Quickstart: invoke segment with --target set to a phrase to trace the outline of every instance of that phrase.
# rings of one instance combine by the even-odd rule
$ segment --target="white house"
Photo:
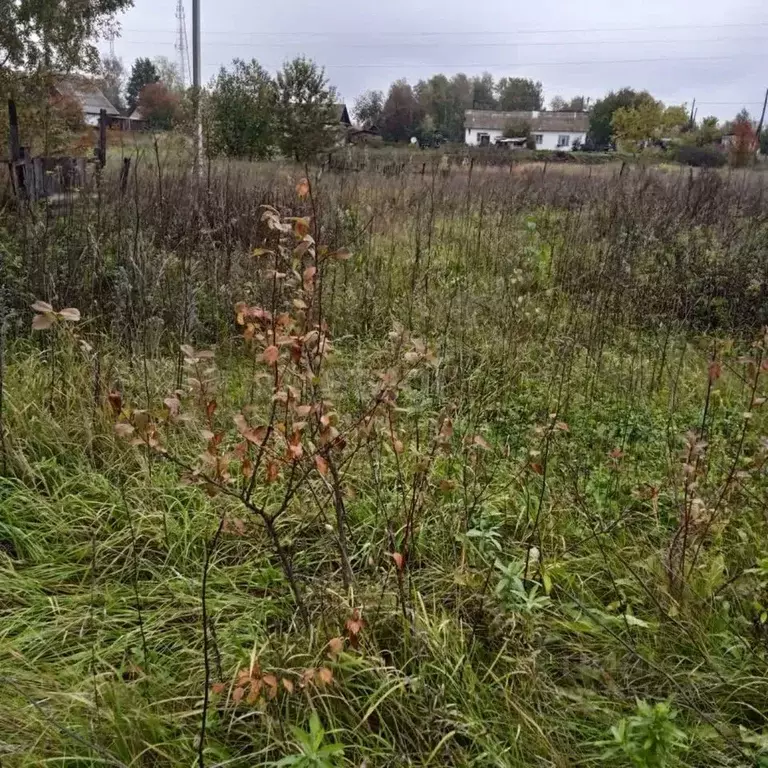
[[[588,114],[584,112],[548,111],[513,111],[507,112],[483,110],[466,110],[465,115],[465,143],[470,146],[492,146],[501,142],[508,125],[524,122],[529,124],[537,149],[569,151],[576,145],[585,142],[589,121]]]

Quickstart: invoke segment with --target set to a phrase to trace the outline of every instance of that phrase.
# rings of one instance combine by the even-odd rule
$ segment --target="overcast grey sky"
[[[547,102],[554,95],[599,97],[607,91],[627,85],[647,89],[667,103],[689,103],[696,97],[700,117],[711,113],[729,119],[743,106],[759,114],[768,80],[768,2],[757,0],[591,0],[587,3],[558,0],[510,3],[506,0],[387,0],[367,3],[356,0],[256,2],[252,0],[201,0],[203,80],[207,82],[234,58],[254,59],[273,72],[287,59],[303,53],[325,66],[330,80],[350,107],[357,95],[370,88],[386,90],[391,81],[404,76],[412,83],[437,72],[477,74],[487,70],[499,77],[506,75],[532,77],[543,82]],[[176,0],[134,0],[134,7],[120,17],[122,32],[113,45],[128,68],[136,57],[164,55],[176,61]],[[188,35],[191,44],[191,0],[185,0]]]

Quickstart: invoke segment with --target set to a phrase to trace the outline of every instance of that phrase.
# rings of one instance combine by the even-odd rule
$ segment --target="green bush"
[[[681,146],[674,151],[674,159],[678,162],[687,165],[695,167],[715,168],[722,167],[727,164],[727,157],[722,151],[714,147]]]

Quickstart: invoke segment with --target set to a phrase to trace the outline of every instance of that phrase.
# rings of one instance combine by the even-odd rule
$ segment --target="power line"
[[[754,37],[750,38],[732,37],[721,37],[705,39],[664,39],[642,40],[591,40],[569,41],[545,41],[523,42],[512,40],[505,42],[475,43],[471,42],[451,43],[452,48],[461,47],[486,48],[495,47],[549,47],[583,45],[629,45],[662,44],[669,43],[682,44],[686,43],[695,44],[727,42],[737,42],[741,43],[758,42],[763,43],[768,42],[768,37]],[[370,41],[357,43],[345,43],[344,48],[379,48],[394,47],[398,48],[407,47],[436,47],[446,44],[438,42],[380,42]],[[231,42],[230,40],[208,43],[208,45],[221,45],[245,47],[257,46],[261,48],[270,47],[284,47],[290,44],[298,44],[302,42],[298,39],[294,41],[274,42]],[[162,41],[139,40],[125,39],[125,42],[147,44],[168,44]],[[337,45],[332,41],[327,41],[327,45]],[[211,35],[204,35],[203,39],[209,38]]]
[[[599,32],[621,32],[672,29],[688,30],[693,29],[707,29],[768,27],[768,21],[763,22],[714,24],[652,25],[632,27],[600,27],[565,29],[550,29],[538,28],[516,29],[515,34],[525,35],[530,34],[545,34]],[[495,30],[485,31],[471,31],[463,30],[459,31],[387,32],[378,33],[400,39],[411,37],[468,36],[474,35],[483,36],[501,36],[509,33]],[[271,32],[255,32],[247,33],[240,30],[218,30],[209,34],[225,35],[229,36],[233,34],[266,37],[289,36],[296,36],[296,32],[275,31]],[[335,31],[306,31],[300,33],[302,37],[329,37],[347,40],[348,34]],[[123,28],[127,31],[140,32],[174,32],[176,30],[136,28]]]
[[[601,64],[627,64],[684,61],[692,61],[711,62],[723,60],[741,59],[768,56],[768,51],[761,51],[756,53],[742,53],[726,55],[706,56],[669,56],[626,59],[603,59],[544,61],[535,62],[527,61],[446,63],[430,62],[361,63],[322,63],[325,68],[386,69],[420,67],[427,66],[435,68],[461,68],[508,67],[579,66]],[[166,41],[126,41],[136,44],[174,45]],[[215,43],[213,46],[240,47],[251,47],[244,43]],[[209,49],[213,44],[205,44]]]

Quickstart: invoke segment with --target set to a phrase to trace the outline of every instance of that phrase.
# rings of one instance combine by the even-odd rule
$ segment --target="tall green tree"
[[[111,56],[107,56],[102,59],[100,70],[100,86],[105,96],[118,111],[122,111],[124,106],[122,93],[124,77],[124,67],[121,59]]]
[[[369,90],[356,99],[354,109],[354,114],[356,118],[360,123],[372,125],[377,125],[380,120],[384,105],[384,95],[382,91],[376,90]]]
[[[391,85],[384,107],[382,115],[382,131],[384,138],[390,141],[407,141],[417,134],[425,116],[425,112],[417,99],[411,86],[402,78]]]
[[[264,158],[270,155],[276,143],[276,119],[277,93],[275,83],[267,72],[254,60],[247,62],[235,58],[230,71],[222,67],[212,86],[210,98],[211,138],[214,148],[226,155],[253,158]]]
[[[612,124],[614,112],[621,108],[634,108],[644,101],[653,99],[647,91],[638,92],[631,88],[624,88],[617,91],[612,91],[603,98],[595,103],[590,112],[590,119],[588,137],[590,143],[599,148],[605,148],[609,146],[612,140]]]
[[[497,83],[497,90],[499,106],[502,111],[529,110],[541,110],[543,105],[543,87],[541,82],[525,78],[510,78],[504,77]]]
[[[148,58],[137,58],[132,67],[126,90],[128,107],[131,111],[135,109],[138,104],[139,96],[142,90],[145,86],[159,81],[159,75],[153,62]]]
[[[181,75],[178,65],[166,56],[157,56],[152,59],[159,81],[171,92],[181,93],[184,89],[181,80]]]
[[[695,143],[699,146],[705,146],[713,144],[722,137],[722,130],[719,126],[719,119],[715,116],[709,116],[704,118],[695,133],[694,138]]]
[[[612,132],[616,139],[627,144],[637,144],[657,137],[664,124],[664,108],[661,102],[651,99],[642,101],[635,106],[618,108],[613,114],[612,121]]]
[[[555,111],[584,111],[585,103],[584,97],[580,96],[567,100],[561,96],[557,95],[550,100],[550,110]]]
[[[498,109],[498,102],[496,98],[496,87],[493,76],[490,73],[486,72],[472,79],[472,103],[469,108],[480,110],[494,110]]]
[[[131,6],[133,0],[78,0],[74,2],[58,2],[54,0],[0,0],[0,69],[34,69],[41,65],[60,72],[76,68],[96,70],[100,60],[93,42],[113,28],[115,14]]]
[[[305,161],[332,145],[338,135],[339,129],[335,106],[337,92],[329,84],[324,70],[311,60],[300,57],[286,63],[276,78],[278,143],[283,153],[300,161]]]
[[[677,134],[690,126],[690,114],[687,105],[683,104],[681,105],[670,105],[665,107],[662,117],[662,128],[665,133],[670,134]]]
[[[433,76],[427,81],[420,81],[415,88],[415,95],[424,114],[430,117],[435,133],[444,138],[454,141],[459,141],[463,138],[464,130],[464,111],[472,107],[472,91],[469,79],[463,74],[457,75],[450,80],[443,74]]]

